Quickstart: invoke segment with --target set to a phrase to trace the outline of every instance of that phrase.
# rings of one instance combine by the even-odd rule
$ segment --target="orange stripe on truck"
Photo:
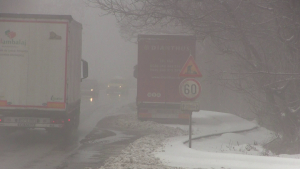
[[[179,119],[189,119],[190,115],[191,114],[184,113],[180,113],[178,116]]]
[[[5,100],[0,100],[0,106],[2,107],[7,106],[7,101]]]
[[[141,118],[151,118],[152,116],[152,114],[150,113],[138,113],[138,117]]]
[[[59,102],[48,102],[47,105],[48,108],[55,108],[64,109],[65,107],[65,103]]]

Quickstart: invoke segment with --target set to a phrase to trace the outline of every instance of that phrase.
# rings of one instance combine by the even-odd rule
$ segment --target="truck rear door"
[[[19,19],[0,18],[0,91],[0,106],[15,107],[49,108],[65,108],[65,104],[66,95],[65,91],[66,85],[66,67],[67,45],[67,21],[63,21]]]
[[[156,103],[178,103],[186,100],[180,96],[179,91],[179,84],[185,78],[179,77],[181,69],[184,65],[190,55],[195,56],[195,48],[196,42],[194,36],[166,35],[139,35],[138,44],[138,76],[137,81],[138,85],[137,94],[137,101],[145,103],[147,102]]]

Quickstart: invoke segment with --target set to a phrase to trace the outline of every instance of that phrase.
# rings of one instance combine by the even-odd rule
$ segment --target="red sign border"
[[[191,54],[188,59],[185,63],[183,67],[180,72],[179,76],[182,77],[202,77],[202,75],[195,61],[192,56]],[[191,61],[194,65],[198,74],[183,74],[183,72],[186,68],[188,65],[188,63]]]
[[[200,82],[193,78],[187,78],[183,80],[180,82],[179,88],[179,92],[180,96],[181,96],[189,100],[193,100],[199,97],[201,92],[202,86],[201,88]],[[187,98],[187,97],[183,95],[181,88],[182,88],[183,83],[187,82],[185,81],[193,81],[197,83],[199,87],[199,92],[195,97],[191,98]]]

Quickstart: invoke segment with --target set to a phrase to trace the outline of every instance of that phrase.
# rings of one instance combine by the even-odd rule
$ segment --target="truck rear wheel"
[[[75,125],[74,123],[74,128],[77,129],[79,128],[80,120],[80,110],[78,110],[78,113],[77,111],[74,117]]]
[[[71,123],[67,123],[63,128],[62,132],[64,137],[65,137],[65,139],[71,138],[70,137],[72,134],[75,128],[73,124]]]
[[[64,135],[67,137],[68,137],[74,134],[77,130],[79,126],[80,120],[80,106],[79,108],[75,110],[71,116],[70,118],[69,116],[70,121],[66,120],[67,122],[64,127],[63,130]]]
[[[70,122],[67,121],[69,119],[65,120],[68,122],[64,123],[66,124],[62,127],[64,128],[46,128],[46,130],[49,134],[60,135],[66,138],[69,138],[76,130],[77,129],[76,126],[75,118],[73,117],[74,118],[70,118]]]
[[[6,136],[4,135],[8,135],[16,131],[17,129],[5,127],[1,127],[3,128],[0,128],[0,134]]]

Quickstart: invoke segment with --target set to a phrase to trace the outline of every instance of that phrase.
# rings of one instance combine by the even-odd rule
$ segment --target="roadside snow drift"
[[[137,120],[135,112],[117,116],[114,121],[116,126],[125,129],[130,129],[148,132],[153,134],[140,138],[128,146],[119,156],[109,158],[101,169],[122,169],[126,168],[135,169],[184,169],[188,168],[209,169],[300,169],[300,160],[288,158],[272,157],[267,157],[274,154],[263,149],[262,145],[267,143],[275,138],[274,133],[258,126],[254,123],[250,122],[231,114],[206,111],[193,112],[193,138],[197,139],[192,141],[192,150],[186,144],[188,137],[188,125],[164,125],[149,121],[141,122]]]

